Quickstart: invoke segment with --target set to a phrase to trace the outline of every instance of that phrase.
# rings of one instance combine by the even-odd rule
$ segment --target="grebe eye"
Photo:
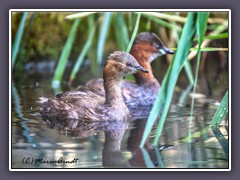
[[[126,66],[131,66],[131,63],[130,62],[126,62]]]
[[[159,49],[161,48],[160,45],[157,45],[156,48]]]

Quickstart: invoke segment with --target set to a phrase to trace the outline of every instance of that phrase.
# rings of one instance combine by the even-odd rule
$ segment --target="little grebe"
[[[167,53],[174,54],[173,50],[166,48],[158,36],[154,33],[142,32],[136,38],[133,44],[132,48],[130,52],[136,59],[142,67],[146,68],[150,72],[148,73],[138,72],[134,75],[137,83],[135,83],[128,81],[122,81],[122,94],[125,102],[130,111],[137,108],[137,106],[151,106],[154,102],[158,93],[160,86],[159,82],[155,78],[152,72],[151,63],[154,59]],[[87,82],[86,86],[90,88],[93,91],[100,95],[104,96],[103,79],[90,80],[92,81]]]
[[[138,69],[146,73],[148,72],[145,68],[141,67],[133,56],[125,52],[116,51],[109,56],[105,65],[103,73],[104,83],[104,88],[106,93],[105,98],[93,92],[86,88],[82,88],[82,91],[70,91],[59,94],[52,98],[48,99],[42,98],[42,102],[41,106],[40,113],[43,119],[54,120],[60,120],[74,119],[81,120],[87,122],[95,121],[118,120],[128,120],[130,117],[130,113],[128,109],[123,100],[121,93],[121,83],[124,75],[128,74],[132,74],[137,72]]]

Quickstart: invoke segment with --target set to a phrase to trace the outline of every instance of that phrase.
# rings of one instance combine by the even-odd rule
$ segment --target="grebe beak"
[[[141,66],[135,66],[136,69],[141,71],[145,73],[149,73],[149,71]]]
[[[166,52],[162,54],[164,54],[168,53],[169,54],[174,54],[175,52],[174,51],[169,49],[166,47],[162,47],[162,48],[158,50],[161,52]]]

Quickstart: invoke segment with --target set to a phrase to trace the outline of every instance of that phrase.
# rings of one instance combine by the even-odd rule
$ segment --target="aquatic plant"
[[[171,56],[166,56],[169,67],[165,76],[158,96],[148,119],[142,142],[140,146],[143,147],[145,141],[151,132],[154,124],[158,119],[158,125],[154,145],[158,145],[158,139],[161,135],[171,102],[176,84],[183,67],[187,75],[188,79],[190,85],[187,92],[193,87],[193,92],[196,91],[199,67],[201,63],[201,52],[215,51],[217,52],[229,50],[225,47],[209,47],[209,44],[214,40],[227,39],[228,35],[227,31],[228,27],[228,22],[227,18],[219,17],[214,17],[211,12],[208,17],[207,12],[142,12],[89,12],[71,13],[67,12],[66,17],[68,26],[72,22],[69,33],[56,67],[52,83],[52,87],[60,87],[62,82],[67,63],[74,50],[78,52],[76,60],[73,61],[72,71],[69,78],[70,85],[76,78],[78,73],[81,69],[83,63],[89,54],[93,57],[89,63],[95,70],[103,61],[104,52],[114,49],[129,51],[136,34],[142,31],[154,31],[160,34],[160,37],[170,45],[171,49],[176,49],[176,54],[173,60]],[[24,26],[27,16],[25,12],[18,29],[19,33],[15,37],[12,50],[12,67],[15,68],[14,66],[17,56],[18,49],[21,44],[21,37],[24,33]],[[221,118],[214,118],[210,126],[218,126],[221,122]],[[196,71],[193,72],[190,61],[197,59]],[[82,41],[74,41],[79,34]],[[182,102],[187,96],[187,93],[178,101]],[[81,48],[74,46],[77,42],[81,44]],[[189,142],[191,139],[191,130],[189,126]],[[194,105],[194,97],[191,106],[193,113]],[[222,103],[228,106],[225,102],[227,101],[228,97],[227,96]],[[79,27],[80,22],[85,24]],[[133,77],[127,77],[129,80]],[[87,36],[85,41],[82,40]],[[28,38],[25,42],[28,43]],[[112,41],[114,44],[112,48]]]
[[[193,41],[196,30],[195,24],[195,20],[197,16],[197,13],[192,12],[188,14],[188,17],[183,29],[183,30],[174,59],[171,63],[166,75],[165,76],[160,89],[159,93],[152,109],[149,116],[140,146],[141,147],[143,147],[145,142],[147,139],[156,120],[160,113],[161,113],[161,115],[158,124],[156,135],[154,142],[154,146],[158,144],[158,140],[162,132],[166,118],[171,102],[175,85],[182,67],[187,58],[189,52],[192,45],[192,41]]]
[[[24,30],[26,20],[28,13],[29,12],[24,12],[19,26],[18,29],[14,42],[12,49],[12,60],[11,58],[12,64],[12,68],[13,70],[16,61],[17,55],[19,51],[20,44]]]
[[[77,28],[80,22],[80,19],[76,19],[74,22],[69,34],[68,38],[66,42],[59,60],[57,68],[56,68],[52,82],[52,87],[54,88],[58,88],[60,86],[63,75],[65,69],[67,64],[68,58],[70,54],[77,31]]]

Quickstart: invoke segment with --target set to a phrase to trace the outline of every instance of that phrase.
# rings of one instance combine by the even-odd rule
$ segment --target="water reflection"
[[[130,160],[129,159],[130,164],[134,167],[147,167],[148,162],[147,164],[145,161],[146,156],[150,156],[146,158],[148,159],[150,158],[152,162],[154,162],[155,165],[153,166],[155,167],[157,161],[153,146],[152,147],[150,141],[149,143],[150,138],[147,139],[143,150],[139,148],[140,143],[142,138],[145,127],[146,121],[146,119],[139,119],[135,121],[134,120],[133,125],[136,128],[131,129],[129,137],[127,143],[127,148],[131,153],[132,151],[132,156]]]
[[[22,121],[19,123],[22,128],[23,129],[22,134],[28,141],[28,142],[32,143],[32,146],[35,147],[37,146],[37,144],[31,135],[31,130],[27,125],[26,127],[26,122],[30,122],[31,121],[27,118],[25,118],[23,113],[22,112],[22,107],[20,103],[20,98],[14,82],[12,82],[12,96],[15,106],[15,110],[17,117],[21,119]]]
[[[97,134],[98,131],[104,131],[104,139],[102,153],[102,166],[106,168],[146,168],[144,167],[151,168],[156,167],[163,168],[163,162],[160,154],[159,147],[153,147],[150,143],[145,145],[145,149],[140,149],[139,146],[142,136],[145,127],[146,119],[139,119],[131,122],[123,121],[107,121],[87,123],[80,120],[69,120],[63,121],[53,120],[51,121],[42,119],[47,122],[50,128],[57,128],[61,135],[65,136],[70,135],[76,138],[87,138]],[[130,130],[129,137],[126,144],[127,145],[128,155],[124,155],[124,153],[121,147],[123,138],[126,130],[129,129],[129,122],[132,127],[134,126],[134,128]],[[153,164],[153,166],[149,166],[149,164]]]
[[[105,141],[103,146],[102,159],[103,157],[102,162],[103,166],[107,168],[115,168],[113,167],[120,168],[129,167],[127,162],[124,158],[121,149],[121,144],[123,137],[124,134],[127,127],[128,123],[126,123],[116,122],[115,124],[116,128],[111,128],[111,130],[108,129],[107,132],[105,129]]]
[[[192,138],[190,143],[188,143],[188,127],[190,111],[191,95],[183,94],[182,99],[179,98],[183,91],[176,91],[171,107],[169,111],[159,143],[157,147],[153,147],[152,143],[156,133],[156,125],[150,135],[144,148],[139,150],[139,146],[145,126],[148,109],[145,109],[146,114],[138,112],[144,112],[144,109],[135,109],[136,118],[126,124],[121,122],[86,125],[75,121],[71,121],[50,123],[45,123],[37,114],[39,111],[38,97],[45,96],[51,97],[55,94],[49,85],[50,81],[46,74],[23,77],[18,81],[13,84],[12,93],[12,167],[15,168],[115,168],[217,168],[228,168],[228,120],[224,121],[220,128],[221,134],[214,132],[209,126],[212,118],[217,108],[216,101],[202,96],[196,97],[191,128]],[[79,159],[78,163],[74,164],[63,164],[59,165],[49,164],[22,164],[23,157],[28,157],[41,158],[49,160],[57,160],[61,157],[66,160]]]
[[[121,145],[122,139],[126,130],[128,127],[129,122],[127,121],[112,121],[90,122],[86,122],[79,120],[69,120],[63,121],[53,120],[51,121],[45,120],[51,128],[56,127],[60,127],[59,132],[60,130],[62,135],[70,135],[76,138],[85,138],[90,137],[95,134],[99,131],[103,131],[105,135],[105,139],[103,144],[102,157],[102,166],[108,168],[121,168],[128,167],[128,166],[122,154],[121,149]]]
[[[226,139],[225,138],[220,129],[221,128],[215,127],[211,127],[212,130],[215,136],[222,147],[227,158],[229,154],[227,153],[229,153],[228,148],[228,140]]]

